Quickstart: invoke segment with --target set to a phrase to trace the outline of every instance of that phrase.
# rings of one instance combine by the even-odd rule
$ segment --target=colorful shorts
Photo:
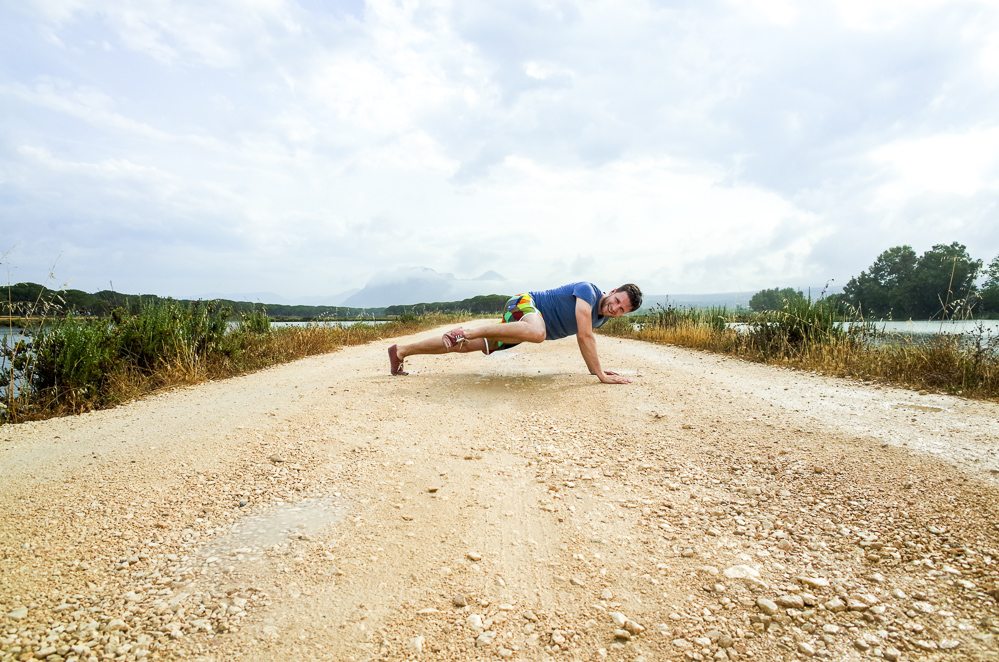
[[[506,303],[502,321],[505,323],[515,322],[520,320],[527,314],[536,313],[541,315],[541,311],[537,308],[533,299],[529,293],[524,293],[512,296]],[[487,355],[492,352],[508,349],[520,343],[507,343],[503,341],[491,341],[487,340],[485,348],[483,351]]]

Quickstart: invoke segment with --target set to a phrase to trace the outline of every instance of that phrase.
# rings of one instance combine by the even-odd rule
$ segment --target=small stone
[[[427,492],[432,494],[437,493],[440,489],[440,487],[436,485],[432,485],[427,487]]]
[[[610,612],[609,615],[615,624],[619,628],[623,628],[628,619],[627,619],[626,615],[620,612]]]
[[[734,644],[734,640],[732,636],[724,632],[717,640],[717,644],[720,648],[725,649],[731,648]]]
[[[939,642],[939,648],[945,650],[951,650],[957,648],[961,645],[961,641],[954,639],[944,639]]]
[[[469,551],[466,553],[466,557],[473,562],[477,562],[481,560],[482,556],[479,552],[475,551]]]
[[[808,657],[814,656],[816,651],[814,647],[810,644],[806,642],[798,642],[797,646],[797,650],[802,654]]]
[[[693,648],[693,644],[689,641],[685,639],[681,638],[677,638],[672,641],[673,646],[682,650],[689,650]]]
[[[861,651],[866,651],[870,649],[870,645],[863,639],[856,639],[853,643],[854,647]]]
[[[922,613],[928,614],[932,613],[937,610],[933,605],[928,602],[922,601],[913,601],[913,608]]]
[[[933,651],[937,650],[937,643],[933,641],[923,640],[914,640],[910,642],[916,647],[922,650],[927,651]]]
[[[836,634],[840,632],[841,628],[835,624],[828,623],[824,624],[822,628],[825,633],[830,634]]]
[[[624,629],[615,629],[614,632],[615,639],[626,641],[631,641],[632,637],[631,633]]]
[[[803,598],[799,595],[788,594],[777,597],[775,601],[777,605],[786,608],[802,609],[804,606]]]
[[[759,598],[756,602],[757,607],[767,615],[775,615],[779,610],[778,605],[772,600],[765,598]]]
[[[825,602],[823,606],[828,610],[832,612],[841,612],[846,610],[847,606],[845,602],[839,597],[835,597]]]
[[[801,583],[814,588],[824,588],[829,586],[829,579],[818,577],[798,577],[798,581]]]
[[[601,593],[601,599],[608,601],[613,599],[613,592],[608,588],[604,588]]]
[[[757,569],[747,565],[736,565],[728,568],[723,573],[727,578],[734,579],[746,579],[752,581],[760,579],[760,573]]]
[[[897,662],[901,657],[901,652],[897,649],[893,647],[886,647],[882,652],[882,657],[890,662]]]
[[[645,628],[635,621],[630,619],[629,619],[624,623],[624,628],[633,635],[638,635],[644,632]]]
[[[241,498],[238,502],[238,507],[242,508],[246,506],[248,502],[245,498]]]
[[[7,614],[11,619],[16,620],[22,620],[27,617],[28,611],[27,607],[19,607],[14,609]]]
[[[572,577],[570,580],[570,584],[575,585],[573,586],[581,587],[585,586],[585,582],[583,580],[576,577]]]
[[[424,646],[425,640],[424,636],[420,635],[411,639],[410,643],[410,647],[412,651],[418,655],[422,654]]]
[[[496,631],[485,631],[480,634],[476,639],[476,646],[486,646],[491,644],[497,635]]]
[[[470,614],[466,619],[466,624],[473,630],[477,632],[481,632],[484,628],[483,621],[481,615],[477,614]]]
[[[279,464],[285,462],[285,459],[281,456],[277,454],[273,454],[268,457],[268,460],[275,464]]]
[[[452,597],[452,603],[455,607],[460,608],[466,607],[468,603],[465,595],[457,594]]]

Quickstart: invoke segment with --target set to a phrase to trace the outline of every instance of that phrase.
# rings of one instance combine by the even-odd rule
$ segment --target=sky
[[[909,244],[918,252],[957,240],[986,263],[999,253],[999,4],[991,0],[587,0],[460,0],[216,0],[212,2],[30,0],[0,3],[0,280],[179,297],[263,292],[286,301],[315,301],[420,268],[469,280],[491,270],[506,278],[510,293],[584,279],[609,288],[629,281],[655,294],[745,291],[831,282],[840,288],[890,246]]]

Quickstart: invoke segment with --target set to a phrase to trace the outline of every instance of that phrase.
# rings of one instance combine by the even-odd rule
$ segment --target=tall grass
[[[268,366],[445,323],[455,316],[427,315],[379,325],[323,323],[274,328],[264,310],[257,310],[234,319],[230,308],[215,302],[181,303],[169,300],[143,305],[135,314],[119,308],[108,318],[87,319],[71,315],[42,317],[27,331],[28,340],[4,343],[0,350],[0,422],[17,422],[108,407],[162,388],[241,374]]]
[[[898,385],[923,390],[940,391],[987,399],[999,399],[999,337],[987,333],[983,326],[970,335],[941,335],[925,340],[889,335],[851,309],[836,309],[824,299],[787,302],[783,309],[753,314],[744,319],[739,330],[728,323],[735,318],[723,309],[695,310],[660,306],[644,315],[618,318],[604,325],[601,331],[607,334],[728,354],[749,360]],[[851,322],[847,328],[841,322],[845,320]]]

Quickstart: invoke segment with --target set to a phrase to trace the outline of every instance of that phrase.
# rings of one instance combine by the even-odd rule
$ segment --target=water
[[[886,333],[893,333],[918,336],[947,334],[952,335],[981,333],[987,337],[999,336],[999,320],[960,320],[958,321],[880,321],[874,323],[875,328]],[[849,328],[852,323],[846,322],[843,327]]]
[[[961,320],[959,321],[879,321],[873,323],[875,330],[890,335],[900,335],[926,337],[938,335],[964,335],[968,336],[982,334],[985,340],[992,338],[999,337],[999,320]],[[728,327],[741,332],[747,330],[750,325],[743,323],[728,323]],[[839,325],[847,329],[858,323],[850,322],[844,322]]]
[[[27,336],[22,334],[23,328],[4,326],[0,328],[0,346],[12,347],[18,340],[27,340]],[[7,357],[0,353],[0,373],[4,373],[11,368],[7,362]],[[16,396],[21,387],[21,380],[14,380],[14,395]],[[7,396],[7,389],[0,386],[0,397]]]

